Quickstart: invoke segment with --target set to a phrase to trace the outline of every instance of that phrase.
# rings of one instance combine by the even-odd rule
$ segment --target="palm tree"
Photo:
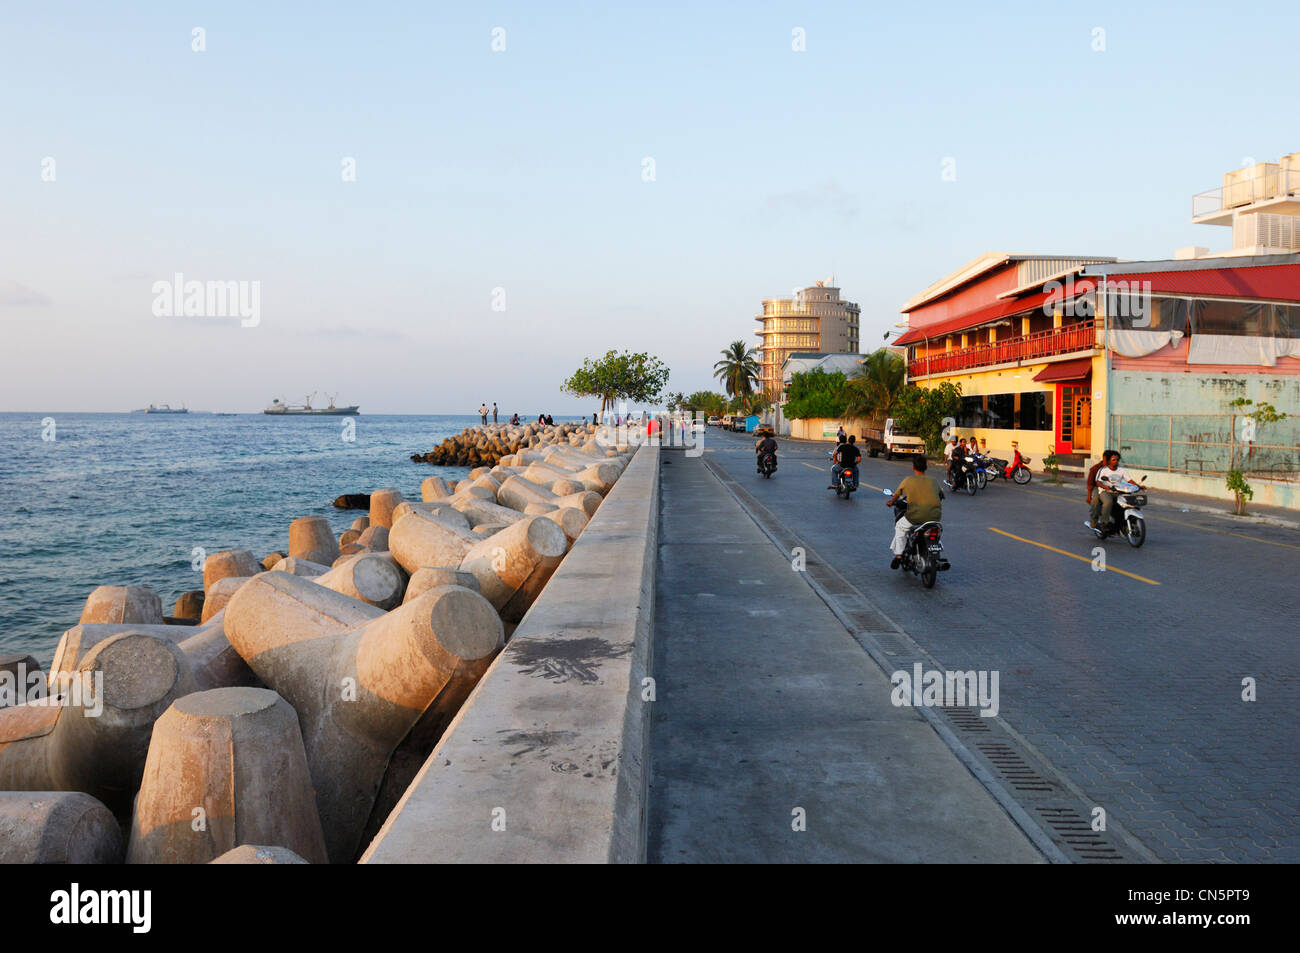
[[[881,347],[861,361],[861,370],[850,380],[850,394],[846,410],[846,416],[866,418],[885,418],[891,416],[894,407],[906,384],[906,363],[895,353]]]
[[[728,348],[721,351],[722,359],[715,364],[714,376],[724,384],[727,394],[731,396],[745,396],[751,393],[760,373],[760,369],[756,356],[756,349],[748,346],[744,340],[735,340]]]

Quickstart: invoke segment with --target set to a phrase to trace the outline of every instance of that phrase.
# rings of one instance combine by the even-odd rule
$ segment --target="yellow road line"
[[[1024,538],[993,527],[987,527],[991,531],[1010,538],[1091,564],[1093,560],[1049,545]],[[1162,585],[1154,580],[1107,565],[1105,571],[1109,573],[1117,573],[1155,586]]]
[[[1224,535],[1228,535],[1251,541],[1287,548],[1300,550],[1300,545],[1290,544],[1246,535],[1162,517],[1147,513],[1147,518]],[[1022,491],[1051,498],[1063,502],[1072,502],[1072,498],[1065,498],[1057,494],[1031,489],[1027,487],[1019,487]]]

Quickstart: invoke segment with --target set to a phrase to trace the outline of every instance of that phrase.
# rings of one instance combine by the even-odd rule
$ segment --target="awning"
[[[1084,358],[1050,364],[1037,374],[1033,379],[1038,382],[1049,382],[1079,380],[1091,375],[1092,362],[1091,358]]]

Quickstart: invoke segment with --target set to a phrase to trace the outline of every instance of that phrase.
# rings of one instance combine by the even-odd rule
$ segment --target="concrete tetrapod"
[[[393,521],[393,509],[404,500],[403,494],[395,488],[386,488],[374,491],[370,495],[369,528],[391,528]]]
[[[56,647],[50,672],[51,680],[67,676],[74,672],[94,646],[116,635],[127,633],[138,633],[175,643],[188,660],[198,690],[232,686],[260,686],[260,682],[229,644],[223,630],[224,616],[219,613],[204,624],[196,627],[150,625],[80,624],[65,631]]]
[[[129,816],[130,800],[137,790],[155,720],[175,699],[196,690],[188,660],[174,643],[140,631],[117,633],[92,647],[60,692],[63,704],[32,704],[0,710],[0,791],[82,791],[96,797],[123,819]]]
[[[313,562],[329,566],[340,554],[340,549],[327,520],[321,516],[304,516],[292,521],[289,528],[289,556],[301,558]]]
[[[442,518],[419,509],[413,509],[398,520],[390,532],[389,541],[390,553],[409,574],[424,566],[457,566],[473,546],[482,540],[468,528],[467,522],[459,526],[447,518]],[[464,514],[456,514],[463,522]]]
[[[403,574],[392,561],[379,554],[362,554],[313,579],[317,584],[385,610],[391,609],[401,603],[406,581]]]
[[[99,801],[85,793],[65,791],[41,791],[37,792],[0,792],[0,864],[115,864],[121,862],[123,853],[122,836],[118,823],[111,812]]]
[[[478,580],[482,593],[498,611],[502,611],[522,590],[529,605],[539,590],[538,579],[544,584],[567,551],[567,541],[560,525],[545,517],[532,517],[517,522],[478,543],[467,552],[458,568],[472,573]],[[518,619],[504,618],[508,623]]]
[[[32,656],[25,654],[2,654],[0,658],[0,708],[18,705],[44,691],[45,677],[37,660]]]
[[[88,597],[79,620],[84,623],[126,623],[163,624],[163,617],[161,599],[153,589],[146,587],[98,586]]]
[[[431,589],[445,585],[455,585],[470,589],[476,592],[480,592],[478,580],[473,574],[448,567],[422,567],[411,574],[404,597],[404,602],[410,602]]]
[[[274,691],[252,688],[221,688],[188,695],[177,700],[156,722],[136,802],[127,851],[127,863],[206,863],[243,844],[272,844],[285,846],[310,862],[326,863],[325,847],[297,717],[293,709]]]
[[[218,552],[207,556],[203,562],[203,585],[205,593],[210,593],[213,585],[221,579],[231,577],[250,577],[265,569],[251,551],[246,549],[235,549]]]
[[[272,573],[256,578],[237,593],[226,610],[226,632],[232,643],[264,683],[284,697],[297,711],[330,861],[338,863],[354,861],[390,754],[455,676],[462,662],[489,659],[503,647],[503,625],[491,605],[478,594],[457,586],[439,587],[388,613],[294,576]],[[348,631],[340,631],[341,621],[355,619]]]

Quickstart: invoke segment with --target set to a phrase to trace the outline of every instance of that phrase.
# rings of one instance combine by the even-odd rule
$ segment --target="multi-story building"
[[[1195,198],[1193,222],[1233,226],[1233,248],[1216,256],[1199,247],[1179,251],[1168,261],[1120,262],[1113,258],[986,254],[924,290],[903,307],[909,329],[894,343],[908,348],[908,379],[927,388],[945,380],[960,385],[963,405],[957,422],[960,435],[986,439],[992,450],[1004,455],[1014,439],[1039,468],[1043,456],[1053,452],[1070,470],[1082,469],[1108,446],[1120,450],[1130,469],[1161,471],[1158,486],[1223,496],[1226,471],[1248,461],[1258,502],[1300,507],[1300,367],[1300,164],[1283,162],[1290,174],[1270,165],[1255,178],[1228,173],[1224,188]],[[1291,416],[1256,435],[1234,398],[1270,403]]]
[[[760,388],[774,400],[778,399],[782,389],[782,367],[788,357],[797,352],[832,353],[859,352],[859,305],[840,298],[840,289],[818,282],[795,293],[794,297],[766,299],[762,302],[763,312],[754,319],[763,325],[756,333],[760,338]]]

